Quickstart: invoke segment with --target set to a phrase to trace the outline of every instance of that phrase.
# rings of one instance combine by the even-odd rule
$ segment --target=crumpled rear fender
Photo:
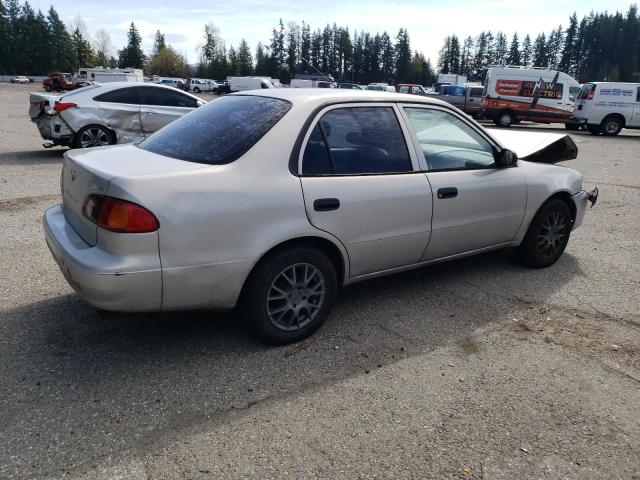
[[[144,136],[140,119],[140,114],[139,109],[134,111],[128,110],[122,110],[91,107],[84,107],[80,108],[72,108],[60,112],[60,116],[64,119],[74,133],[89,125],[99,125],[105,127],[115,133],[118,144],[133,143],[142,140]]]

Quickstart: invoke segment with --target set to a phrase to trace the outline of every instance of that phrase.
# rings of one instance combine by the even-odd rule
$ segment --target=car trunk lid
[[[32,120],[35,120],[43,114],[55,115],[56,113],[53,108],[56,102],[60,97],[56,95],[31,92],[29,100],[30,103],[29,108],[29,114]]]
[[[85,203],[89,195],[96,194],[107,194],[110,181],[119,176],[132,177],[163,174],[208,167],[209,166],[170,158],[140,149],[132,145],[117,146],[72,150],[64,154],[63,167],[61,177],[61,185],[64,213],[67,220],[72,227],[85,242],[92,246],[97,244],[97,226],[85,216],[83,212]]]

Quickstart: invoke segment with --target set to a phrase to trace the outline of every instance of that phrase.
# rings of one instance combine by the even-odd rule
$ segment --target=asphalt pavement
[[[561,164],[583,172],[586,187],[599,186],[600,199],[570,241],[564,256],[551,268],[536,270],[522,267],[508,249],[345,287],[327,324],[313,337],[299,344],[275,348],[256,343],[234,315],[209,312],[176,312],[168,314],[122,314],[99,312],[80,299],[67,284],[44,243],[41,220],[44,210],[58,202],[62,148],[47,149],[27,115],[29,87],[0,83],[0,479],[87,478],[189,478],[494,478],[640,478],[640,131],[627,131],[613,138],[571,132],[579,148],[578,159]],[[566,132],[561,126],[520,125],[513,130]]]

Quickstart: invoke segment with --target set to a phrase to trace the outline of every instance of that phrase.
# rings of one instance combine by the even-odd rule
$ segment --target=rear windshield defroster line
[[[137,144],[139,148],[165,156],[187,161],[206,164],[228,164],[239,158],[246,152],[279,121],[291,107],[291,103],[285,100],[269,97],[245,95],[231,95],[213,101],[178,119],[148,138]]]

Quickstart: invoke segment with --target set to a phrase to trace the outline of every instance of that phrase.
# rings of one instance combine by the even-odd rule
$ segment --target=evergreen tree
[[[533,60],[533,48],[529,34],[527,34],[524,39],[522,47],[521,61],[524,66],[530,66]]]
[[[255,57],[256,61],[255,66],[255,75],[265,76],[269,74],[270,62],[268,55],[265,50],[261,42],[258,42],[256,49],[256,53]]]
[[[460,70],[463,75],[466,75],[470,81],[473,77],[473,54],[474,42],[472,37],[468,36],[464,41],[460,61]],[[431,66],[429,63],[429,69]]]
[[[577,73],[576,69],[577,65],[576,59],[577,50],[578,22],[576,13],[574,11],[569,20],[569,26],[565,33],[566,33],[565,39],[559,63],[559,69],[570,74],[574,77]]]
[[[71,41],[78,67],[91,67],[95,66],[95,55],[88,40],[84,36],[78,27],[76,27],[71,36]],[[141,65],[136,68],[142,68],[142,63]]]
[[[271,64],[270,76],[274,78],[279,78],[285,68],[285,42],[284,25],[282,19],[280,19],[278,28],[274,28],[272,32],[272,38],[270,48],[270,57],[272,65]]]
[[[54,8],[50,7],[47,18],[51,50],[51,70],[58,70],[64,72],[74,72],[79,66],[74,51],[71,36]]]
[[[507,62],[508,48],[506,35],[501,32],[496,33],[495,48],[495,52],[494,63],[498,64],[503,65]]]
[[[141,37],[134,23],[131,22],[128,34],[128,43],[123,49],[118,52],[119,58],[119,64],[120,68],[143,68],[146,57],[141,48]]]
[[[546,40],[546,36],[543,32],[537,36],[533,46],[533,66],[538,67],[548,67],[548,56],[547,49],[548,45]]]
[[[4,5],[3,0],[0,0],[0,72],[8,72],[10,67],[9,60],[9,48],[8,50],[9,42],[9,34],[8,29],[9,25],[8,21],[5,17],[6,13],[6,9]]]
[[[401,82],[408,77],[410,69],[411,59],[411,52],[409,36],[407,31],[401,28],[396,38],[395,50],[396,54],[396,81]]]
[[[165,35],[163,34],[158,30],[157,30],[154,37],[154,43],[152,48],[152,52],[151,56],[156,57],[160,52],[162,50],[167,46],[166,44]]]
[[[253,61],[251,52],[248,44],[243,38],[239,45],[237,55],[240,75],[245,76],[253,74]]]
[[[517,32],[513,36],[511,42],[508,54],[506,59],[506,63],[510,65],[520,65],[521,61],[519,40]]]

